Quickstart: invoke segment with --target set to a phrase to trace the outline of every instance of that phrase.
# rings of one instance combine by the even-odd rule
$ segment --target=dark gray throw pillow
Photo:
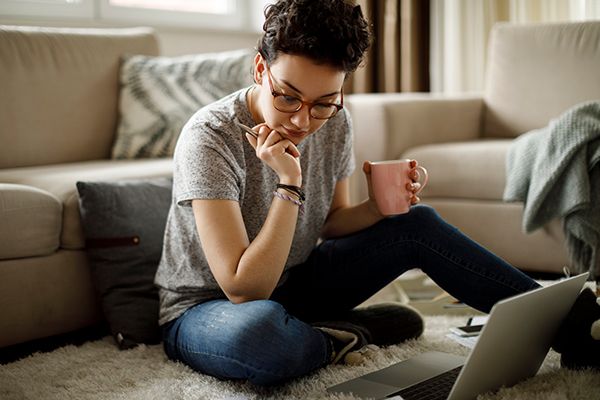
[[[86,240],[86,248],[92,271],[92,278],[111,332],[121,349],[128,349],[142,343],[155,344],[161,342],[158,324],[158,297],[157,290],[153,283],[155,273],[160,259],[167,216],[171,202],[172,178],[155,178],[153,179],[106,182],[77,182],[83,230]]]

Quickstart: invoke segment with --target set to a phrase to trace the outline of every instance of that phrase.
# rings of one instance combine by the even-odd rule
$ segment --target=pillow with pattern
[[[198,109],[252,83],[252,62],[255,52],[247,49],[233,51],[174,57],[157,57],[141,55],[126,56],[121,65],[120,76],[119,123],[115,142],[112,149],[112,159],[153,158],[172,156],[177,139],[185,123]]]

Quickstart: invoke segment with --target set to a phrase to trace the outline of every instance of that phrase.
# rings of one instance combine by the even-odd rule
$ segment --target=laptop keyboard
[[[404,400],[446,400],[461,370],[462,366],[456,368],[441,374],[395,393],[394,395],[400,395]]]

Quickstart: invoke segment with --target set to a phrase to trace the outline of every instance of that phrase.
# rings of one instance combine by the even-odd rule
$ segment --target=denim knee
[[[420,204],[411,207],[408,213],[398,215],[385,219],[388,223],[405,225],[412,224],[422,227],[440,226],[440,223],[447,224],[437,212],[434,208],[428,205]]]
[[[252,317],[231,332],[231,339],[237,342],[236,347],[245,349],[247,354],[254,354],[251,358],[260,360],[260,366],[248,379],[256,384],[265,385],[271,385],[279,383],[292,377],[303,375],[323,365],[329,359],[328,345],[324,335],[319,331],[290,315],[281,304],[268,300],[252,301]]]
[[[416,219],[420,221],[434,221],[438,222],[442,220],[440,216],[434,208],[428,205],[423,204],[419,204],[411,207],[409,213],[406,214],[407,217]]]
[[[177,324],[170,328],[178,330],[175,345],[178,359],[200,372],[226,379],[246,379],[258,385],[272,385],[307,373],[323,365],[327,355],[327,344],[322,334],[307,324],[289,315],[283,306],[276,302],[268,300],[261,300],[235,304],[222,300],[213,304],[199,305],[188,311]]]

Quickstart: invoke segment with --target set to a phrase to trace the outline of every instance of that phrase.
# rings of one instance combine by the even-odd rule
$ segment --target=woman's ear
[[[264,61],[260,53],[257,53],[254,59],[254,82],[258,84],[262,84],[262,77],[265,70],[265,66],[263,61]]]

